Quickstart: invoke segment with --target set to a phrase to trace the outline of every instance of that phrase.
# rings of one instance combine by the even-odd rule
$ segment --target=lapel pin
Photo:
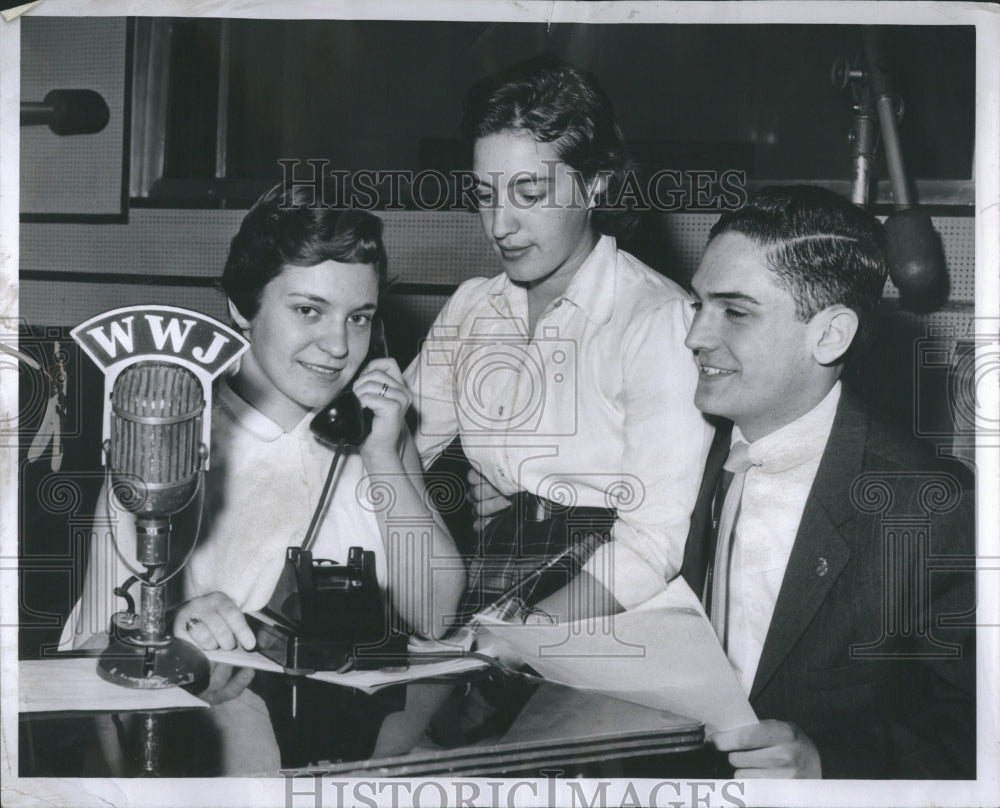
[[[828,571],[828,563],[825,557],[818,557],[818,563],[816,569],[817,576],[822,577],[826,575]]]

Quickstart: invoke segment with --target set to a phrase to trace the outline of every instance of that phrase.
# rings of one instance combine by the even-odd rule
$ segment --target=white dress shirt
[[[241,398],[222,380],[218,385],[212,413],[210,468],[205,477],[205,503],[199,541],[182,575],[184,600],[218,590],[228,595],[242,611],[257,611],[268,602],[284,564],[285,547],[302,544],[321,492],[334,452],[314,438],[309,428],[311,413],[288,433]],[[329,506],[320,525],[313,549],[314,557],[346,563],[349,546],[376,551],[376,576],[384,588],[386,580],[386,555],[374,507],[365,507],[365,468],[357,452],[345,455]],[[67,621],[60,642],[61,649],[84,643],[92,634],[106,631],[111,614],[125,606],[111,591],[131,574],[114,553],[108,533],[107,504],[102,497],[98,504],[85,589]],[[131,566],[140,568],[136,560],[134,516],[116,508],[112,524],[121,553]],[[189,506],[183,518],[174,518],[174,545],[185,546],[191,535],[179,536],[177,531],[194,531],[196,506]],[[170,554],[171,569],[181,560]]]
[[[655,595],[680,569],[690,516],[713,431],[692,402],[698,373],[690,350],[683,345],[691,315],[688,295],[678,286],[616,247],[615,239],[604,236],[578,270],[563,296],[549,304],[529,336],[527,292],[504,275],[465,281],[441,311],[420,352],[405,373],[420,419],[415,441],[426,468],[458,434],[468,458],[498,490],[507,495],[527,491],[562,504],[617,508],[611,542],[597,551],[583,567],[629,608]]]
[[[838,381],[824,399],[814,408],[793,422],[749,444],[749,458],[754,465],[747,470],[733,544],[729,580],[728,655],[745,692],[750,693],[783,578],[808,496],[830,434],[842,387]],[[732,442],[746,441],[738,427],[734,427]]]

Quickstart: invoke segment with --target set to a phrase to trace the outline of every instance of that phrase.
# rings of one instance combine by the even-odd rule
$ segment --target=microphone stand
[[[875,150],[877,131],[881,132],[894,203],[894,210],[885,223],[890,278],[899,290],[902,304],[913,311],[930,311],[940,306],[948,297],[948,279],[941,243],[928,214],[916,206],[906,174],[897,121],[897,97],[894,92],[891,74],[885,54],[881,29],[874,26],[862,26],[863,70],[849,69],[845,63],[834,64],[833,83],[842,87],[853,80],[856,103],[852,143],[853,174],[852,179],[852,203],[865,207],[868,197],[870,160]]]
[[[878,130],[878,122],[867,85],[861,85],[855,104],[854,127],[851,134],[852,148],[852,183],[851,202],[864,208],[868,203],[870,180],[870,165],[876,149]]]
[[[897,123],[896,97],[893,92],[891,76],[885,59],[881,33],[874,26],[863,26],[862,34],[866,68],[865,74],[870,92],[875,98],[879,124],[883,138],[886,160],[894,202],[897,210],[909,208],[913,204],[907,179]]]
[[[137,576],[140,583],[140,609],[138,614],[131,610],[113,615],[113,639],[98,661],[98,673],[103,679],[123,686],[140,689],[157,689],[178,685],[199,684],[207,681],[210,673],[210,664],[204,653],[192,643],[175,637],[166,629],[166,583],[185,566],[196,543],[192,542],[188,554],[176,570],[164,578],[162,574],[167,561],[170,530],[170,517],[137,517],[136,522],[137,554],[139,562],[147,568],[146,576]],[[198,491],[204,494],[203,468],[199,471]],[[199,501],[199,524],[201,506]]]

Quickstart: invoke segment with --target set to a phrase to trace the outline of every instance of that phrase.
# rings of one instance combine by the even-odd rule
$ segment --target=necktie
[[[733,473],[734,477],[727,490],[720,518],[719,529],[713,570],[711,600],[711,622],[724,649],[727,643],[726,633],[727,629],[729,574],[734,532],[744,485],[746,472],[753,464],[749,456],[749,444],[738,440],[731,448],[729,457],[724,465],[724,469]]]

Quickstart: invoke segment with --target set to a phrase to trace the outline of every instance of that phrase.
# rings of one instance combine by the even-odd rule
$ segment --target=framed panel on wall
[[[127,220],[129,162],[132,26],[129,20],[119,17],[47,17],[26,15],[21,21],[21,132],[20,205],[22,222],[123,222]]]
[[[376,210],[464,209],[453,173],[468,168],[468,156],[459,136],[461,100],[472,81],[524,58],[547,52],[595,73],[613,96],[643,186],[661,171],[682,172],[685,180],[658,185],[670,212],[717,210],[699,202],[694,184],[716,174],[735,171],[748,186],[810,181],[849,195],[852,173],[851,140],[858,85],[834,81],[835,67],[859,64],[862,38],[860,25],[612,24],[448,20],[250,19],[209,17],[135,18],[131,196],[132,207],[247,208],[261,192],[286,176],[309,179],[318,171],[329,174],[323,198],[341,200],[354,188],[370,187]],[[883,33],[904,117],[901,138],[919,204],[936,206],[948,215],[970,215],[973,198],[975,35],[974,27],[898,25]],[[892,202],[883,148],[872,158],[872,204],[886,206]],[[410,188],[409,179],[416,171],[444,175],[452,185],[439,195],[436,182]]]

